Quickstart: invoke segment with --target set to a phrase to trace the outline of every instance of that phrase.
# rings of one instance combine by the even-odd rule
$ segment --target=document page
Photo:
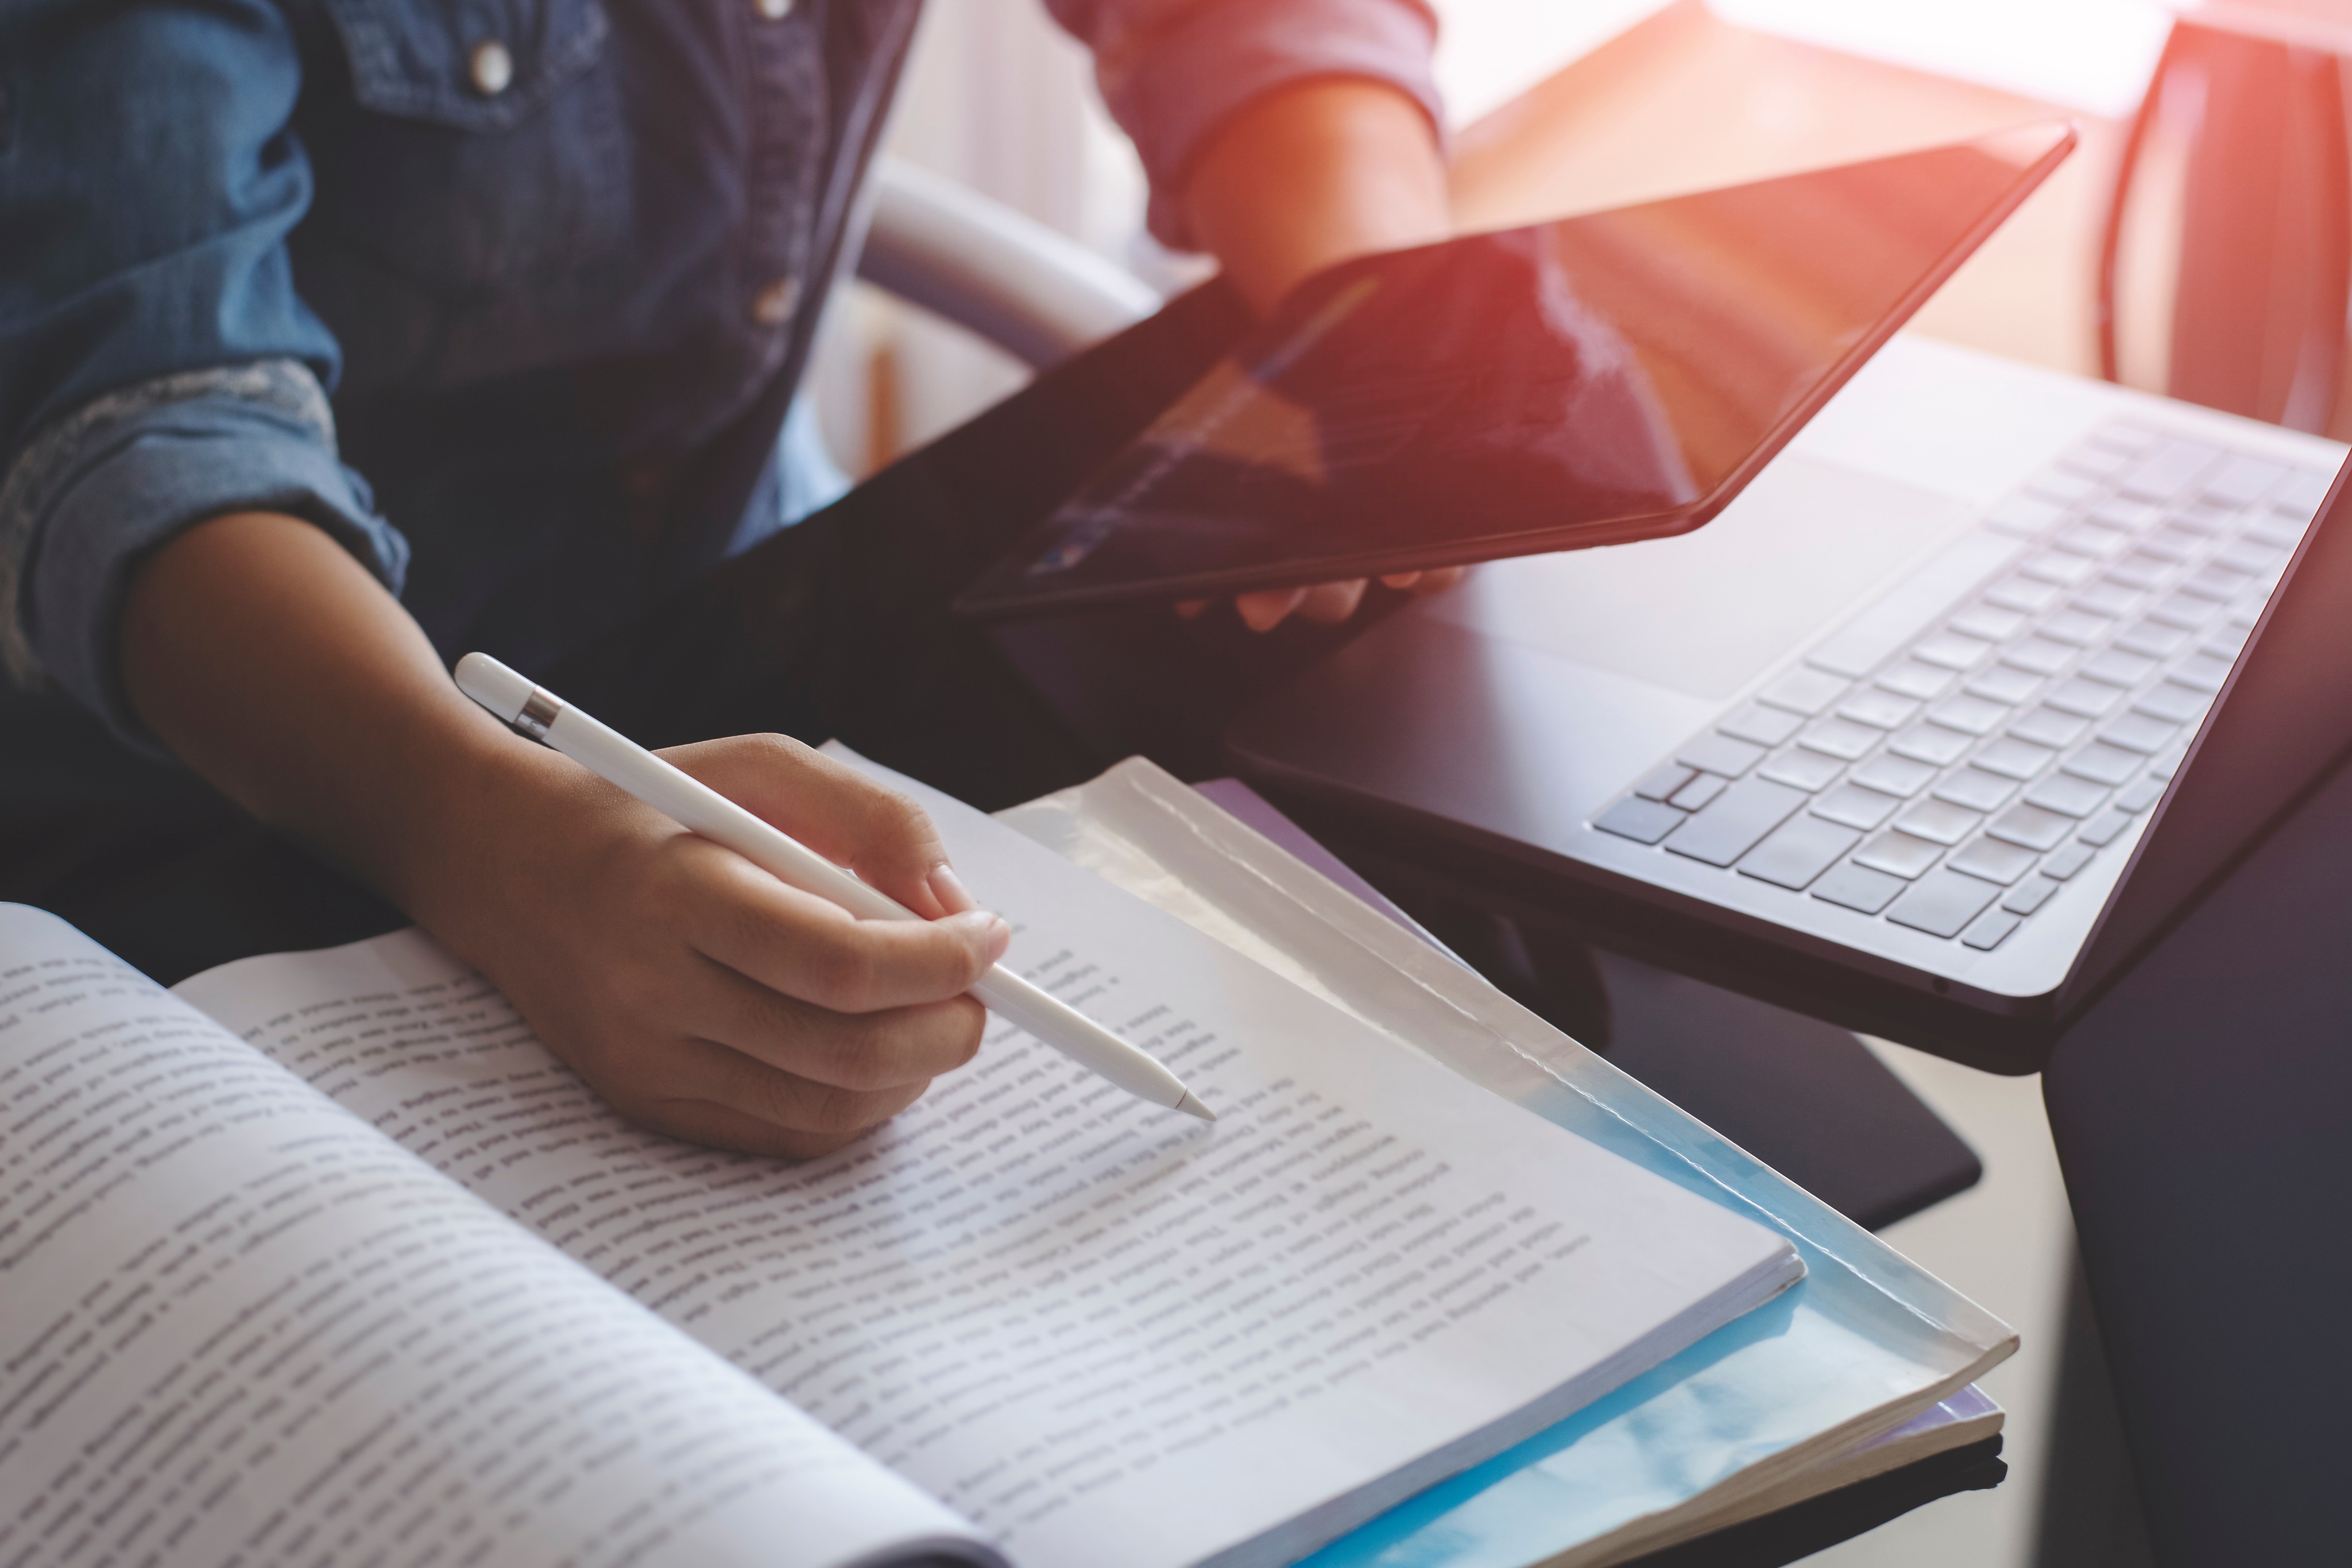
[[[52,915],[0,904],[0,1563],[31,1564],[301,1563],[315,1565],[462,1563],[841,1568],[887,1554],[999,1562],[944,1510],[283,1071]]]
[[[978,1523],[1030,1568],[1284,1561],[1573,1410],[1792,1282],[1802,1270],[1787,1242],[1419,1060],[1315,998],[971,810],[926,792],[961,876],[1017,927],[1009,964],[1166,1061],[1222,1118],[1211,1126],[1134,1101],[1010,1027],[992,1027],[980,1056],[889,1125],[830,1158],[797,1165],[717,1154],[631,1129],[536,1043],[495,990],[412,932],[328,954],[252,960],[188,981],[181,992],[323,1091]]]

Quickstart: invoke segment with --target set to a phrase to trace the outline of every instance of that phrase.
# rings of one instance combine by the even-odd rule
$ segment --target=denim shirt
[[[850,256],[853,194],[879,134],[920,0],[0,0],[0,649],[18,681],[57,683],[137,741],[114,651],[124,589],[141,556],[194,522],[237,509],[290,512],[327,530],[404,600],[446,656],[478,646],[530,669],[777,525],[773,465],[751,505],[709,482],[715,450],[773,451],[772,392],[801,375],[827,287]],[[1427,62],[1435,24],[1418,0],[1046,0],[1060,22],[1095,48],[1104,98],[1143,152],[1161,237],[1184,241],[1175,191],[1216,125],[1252,99],[1294,79],[1342,74],[1391,82],[1438,113]]]

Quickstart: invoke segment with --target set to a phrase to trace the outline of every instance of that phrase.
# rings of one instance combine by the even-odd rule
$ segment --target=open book
[[[47,915],[0,905],[0,1561],[863,1564],[925,1560],[1033,1564],[1282,1563],[1578,1410],[1797,1281],[1804,1268],[1790,1241],[1420,1058],[1341,1009],[975,812],[933,805],[959,871],[1017,926],[1011,964],[1169,1061],[1222,1117],[1209,1127],[1139,1104],[1008,1028],[888,1128],[802,1166],[711,1153],[628,1127],[542,1049],[496,991],[418,934],[226,966],[166,994]]]

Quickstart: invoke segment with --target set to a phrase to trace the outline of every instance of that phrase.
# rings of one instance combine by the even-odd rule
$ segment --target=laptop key
[[[1906,758],[1883,752],[1858,766],[1851,775],[1853,782],[1879,792],[1904,798],[1911,797],[1937,775],[1937,768]]]
[[[2200,443],[2175,437],[2160,437],[2156,446],[2126,473],[2118,486],[2124,495],[2153,501],[2168,501],[2190,490],[2191,486],[2223,455],[2221,449]]]
[[[2074,588],[2087,581],[2097,570],[2096,563],[2086,557],[2053,550],[2045,550],[2026,562],[2020,569],[2022,575],[2062,588]]]
[[[2023,703],[2041,688],[2042,678],[2025,670],[2005,664],[1995,664],[1977,673],[1965,684],[1964,690],[1972,695],[2011,706]]]
[[[2122,585],[2101,580],[2089,585],[2075,596],[2074,605],[2087,612],[2113,619],[2119,619],[2135,612],[2142,601],[2143,594]]]
[[[1874,685],[1903,696],[1922,700],[1931,699],[1948,688],[1955,677],[1954,672],[1906,659],[1881,673]]]
[[[2088,520],[2063,530],[2050,541],[2058,549],[2095,559],[2108,559],[2122,553],[2132,544],[2132,534],[2121,529]]]
[[[2237,507],[2229,507],[2206,501],[2192,501],[2189,506],[2164,519],[2164,527],[2203,538],[2221,538],[2237,520]]]
[[[2275,483],[2285,470],[2280,465],[2248,456],[2232,456],[2212,472],[2205,476],[2199,487],[2206,499],[2232,507],[2250,506]]]
[[[2158,684],[2137,698],[2133,705],[2135,711],[2174,724],[2188,724],[2200,718],[2210,704],[2206,696],[2168,680]]]
[[[2069,607],[2047,616],[2034,628],[2037,635],[2075,647],[2086,647],[2103,639],[2113,630],[2112,619]]]
[[[2037,912],[2063,884],[2043,875],[2036,875],[2022,882],[2010,891],[2000,901],[2000,907],[2021,915],[2030,915]]]
[[[2118,786],[2137,770],[2143,759],[2139,755],[2095,741],[2077,751],[2061,765],[2063,772],[2109,787]]]
[[[1838,716],[1884,730],[1892,730],[1909,721],[1919,710],[1919,702],[1873,687],[1860,690],[1838,707]]]
[[[2028,713],[2010,727],[2009,734],[2037,745],[2057,748],[2071,745],[2088,729],[2088,721],[2079,716],[2043,706]]]
[[[2029,578],[2011,576],[1984,592],[1986,601],[1999,607],[2029,615],[2039,614],[2056,602],[2061,596],[2058,587]]]
[[[1633,786],[1633,793],[1640,798],[1654,800],[1667,800],[1696,776],[1696,770],[1677,763],[1668,763],[1655,769]]]
[[[2028,638],[2002,653],[2002,662],[2040,676],[2050,676],[2065,668],[2076,655],[2077,651],[2063,643],[2035,636]]]
[[[1979,837],[1946,861],[1949,869],[2004,886],[2012,884],[2032,868],[2039,856],[2035,852],[1995,838]]]
[[[2246,538],[2284,550],[2291,549],[2299,541],[2305,529],[2305,520],[2272,517],[2258,518],[2249,522],[2242,530]]]
[[[2122,560],[2113,564],[2105,574],[2106,580],[2135,591],[2152,591],[2169,575],[2171,569],[2168,563],[2145,552],[2137,550]]]
[[[2061,882],[2069,880],[2095,856],[2095,847],[2077,841],[2052,855],[2042,866],[2042,874]]]
[[[2114,645],[2132,653],[2160,659],[2176,652],[2187,642],[2189,633],[2183,630],[2157,622],[2142,621],[2116,636]]]
[[[1986,831],[1992,837],[2040,853],[2052,850],[2075,828],[2075,819],[2027,803],[2020,803],[1995,820]]]
[[[2017,789],[2016,781],[1972,766],[1958,769],[1937,785],[1932,793],[1937,800],[1952,803],[1978,812],[1989,812],[2002,804]]]
[[[1931,799],[1920,802],[1907,810],[1895,826],[1914,836],[1948,846],[1956,844],[1968,836],[1982,820],[1982,813],[1940,800]]]
[[[1853,857],[1856,864],[1906,880],[1916,879],[1932,866],[1942,852],[1941,846],[1893,829],[1880,833]]]
[[[1737,778],[1745,773],[1766,754],[1766,747],[1718,734],[1708,734],[1696,738],[1678,752],[1675,759],[1686,766],[1729,778]]]
[[[2046,706],[2085,718],[2095,718],[2104,716],[2121,701],[2126,693],[2118,687],[2078,677],[2062,683],[2044,695],[2043,702]]]
[[[1696,774],[1689,782],[1669,798],[1669,804],[1685,810],[1695,811],[1707,805],[1727,787],[1728,781],[1722,777],[1713,774]]]
[[[1780,827],[1738,862],[1738,869],[1744,874],[1793,890],[1802,890],[1856,844],[1862,837],[1861,831],[1810,815],[1797,816]]]
[[[1832,869],[1811,887],[1813,897],[1868,915],[1876,915],[1907,885],[1904,879],[1847,862]]]
[[[1643,844],[1655,844],[1687,820],[1685,813],[1661,802],[1633,796],[1621,800],[1592,821],[1593,827]]]
[[[2091,507],[2087,515],[2092,519],[2113,528],[2136,533],[2147,528],[2162,515],[2162,508],[2147,501],[2134,499],[2118,495],[2106,497]]]
[[[2279,564],[2284,553],[2281,549],[2242,538],[2226,545],[2214,554],[2214,563],[2252,575],[2263,574]]]
[[[2078,837],[2080,841],[2096,848],[2104,847],[2123,832],[2134,819],[2129,814],[2109,809],[2081,830]]]
[[[2174,777],[2180,763],[2184,760],[2188,741],[2182,740],[2168,747],[2148,764],[2148,777],[2168,781]]]
[[[2174,736],[2177,725],[2136,711],[2127,713],[2101,731],[2100,739],[2107,744],[2144,754],[2154,754]]]
[[[2225,602],[2236,597],[2250,582],[2250,574],[2239,572],[2218,563],[2210,563],[2179,584],[2182,591]]]
[[[2242,652],[2245,643],[2251,634],[2251,626],[2225,625],[2207,636],[2200,644],[2200,651],[2233,663]]]
[[[2117,795],[2115,804],[2118,810],[2136,814],[2151,807],[2162,795],[2168,786],[2167,781],[2151,779],[2143,779],[2126,789]]]
[[[2116,648],[2109,648],[2094,655],[2084,663],[2078,673],[2083,676],[2112,685],[2126,688],[2137,686],[2157,667],[2157,660]]]
[[[1848,782],[1826,793],[1813,803],[1811,813],[1855,830],[1876,829],[1901,803],[1900,799]]]
[[[2023,915],[2001,909],[1994,909],[1981,915],[1965,930],[1961,937],[1963,944],[1972,948],[1990,951],[1997,947],[2022,924]]]
[[[1948,765],[1969,750],[1972,743],[1970,737],[1959,732],[1931,724],[1922,723],[1911,726],[1888,742],[1888,749],[1898,756],[1939,767]]]
[[[2009,709],[2004,706],[1978,697],[1964,695],[1948,699],[1928,712],[1927,718],[1934,724],[1973,736],[1986,735],[2011,716]]]
[[[1822,714],[1849,688],[1848,679],[1806,666],[1798,666],[1776,677],[1757,694],[1759,701],[1811,717]]]
[[[1999,896],[2000,889],[1990,883],[1940,868],[1927,874],[1902,895],[1887,911],[1886,919],[1940,938],[1957,936]]]
[[[1778,752],[1756,769],[1757,776],[1810,792],[1817,791],[1832,782],[1843,770],[1844,765],[1840,759],[1791,746]]]
[[[1974,767],[2014,780],[2024,781],[2038,776],[2055,758],[2056,753],[2053,748],[2031,743],[2011,735],[1995,740],[1980,749],[1972,760]]]
[[[2186,631],[2193,631],[2202,626],[2213,617],[2220,606],[2214,601],[2189,594],[2175,592],[2159,601],[2148,611],[2148,618],[2164,624]]]
[[[2232,661],[2221,659],[2210,654],[2200,653],[2189,656],[2167,671],[2167,680],[2209,695],[2218,693],[2226,681]]]
[[[1728,789],[1706,808],[1691,817],[1664,841],[1666,850],[1711,864],[1727,867],[1733,864],[1809,800],[1804,792],[1761,779],[1748,779]]]
[[[1781,745],[1802,725],[1803,719],[1798,715],[1772,707],[1750,704],[1717,724],[1718,732],[1767,747]]]
[[[2140,540],[2138,549],[2154,559],[2170,565],[2179,565],[2189,560],[2200,549],[2200,541],[2195,534],[2183,530],[2168,528]]]
[[[1881,731],[1848,719],[1833,717],[1816,724],[1798,740],[1801,747],[1849,761],[1857,760],[1874,749],[1883,737]]]
[[[1948,624],[1950,629],[1969,636],[1994,643],[2003,642],[2023,628],[2028,617],[2014,611],[1995,606],[1988,602],[1975,605],[1952,617]]]
[[[2335,477],[2334,470],[2291,469],[2279,482],[2266,501],[2272,510],[2308,519],[2322,502]]]
[[[2062,773],[2050,776],[2035,786],[2025,797],[2026,803],[2076,819],[2086,817],[2105,800],[2108,792],[2106,789],[2087,779]]]
[[[1992,643],[1948,631],[1926,638],[1912,648],[1910,656],[1923,663],[1955,671],[1965,671],[1980,663],[1991,651]]]

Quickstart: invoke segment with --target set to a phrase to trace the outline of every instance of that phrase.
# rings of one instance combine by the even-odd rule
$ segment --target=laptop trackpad
[[[1973,508],[1948,497],[1790,453],[1780,456],[1717,518],[1691,535],[1490,564],[1475,570],[1461,591],[1425,601],[1421,612],[1486,634],[1511,639],[1569,659],[1702,698],[1725,699],[1797,647],[1818,637],[1865,596],[1969,521]]]

